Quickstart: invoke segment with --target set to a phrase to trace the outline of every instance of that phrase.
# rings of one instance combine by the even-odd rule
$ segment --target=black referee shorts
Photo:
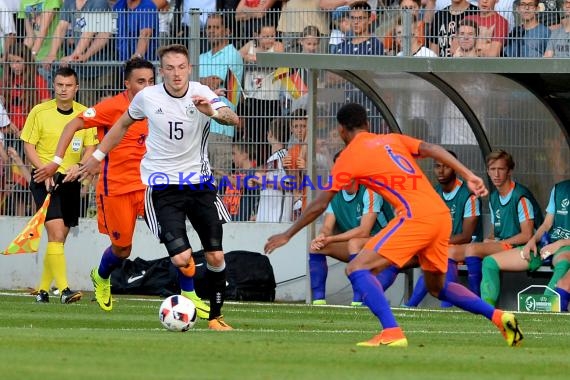
[[[148,186],[145,196],[145,218],[149,227],[165,246],[171,257],[191,248],[186,229],[186,218],[188,218],[199,237],[203,248],[207,251],[223,251],[222,243],[223,231],[222,225],[230,220],[229,214],[215,189],[197,187],[193,188],[187,186],[169,185],[165,189],[155,190]]]
[[[79,181],[68,182],[64,183],[62,182],[65,176],[59,175],[56,183],[58,186],[52,194],[50,203],[47,212],[46,221],[57,219],[63,219],[65,226],[70,227],[77,226],[80,212],[80,192],[81,186]],[[30,189],[38,210],[41,207],[48,193],[45,186],[44,182],[37,183],[32,179],[30,183]],[[32,177],[33,177],[35,171],[32,171]]]

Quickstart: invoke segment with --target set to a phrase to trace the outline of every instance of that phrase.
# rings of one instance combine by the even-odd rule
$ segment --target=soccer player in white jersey
[[[207,142],[211,117],[221,124],[238,125],[239,117],[206,86],[188,80],[191,70],[188,51],[183,45],[166,45],[159,49],[160,71],[164,83],[142,89],[133,99],[128,109],[109,131],[97,149],[81,169],[81,176],[97,172],[100,162],[121,140],[128,129],[135,121],[147,118],[149,132],[146,142],[147,153],[141,162],[141,179],[147,186],[145,205],[145,214],[150,228],[165,246],[173,263],[190,277],[195,269],[185,223],[187,217],[196,231],[206,252],[207,267],[206,278],[208,283],[210,304],[209,329],[224,331],[233,329],[224,321],[221,311],[226,283],[225,261],[222,245],[222,224],[229,220],[229,215],[217,194],[207,155]]]

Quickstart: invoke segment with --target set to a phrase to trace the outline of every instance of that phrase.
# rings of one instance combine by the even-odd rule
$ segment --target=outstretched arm
[[[266,254],[270,254],[276,249],[286,244],[296,233],[319,217],[326,209],[327,206],[335,195],[337,191],[322,191],[307,207],[305,210],[292,226],[283,233],[271,236],[265,245],[264,250]]]
[[[97,150],[85,161],[78,173],[80,177],[80,181],[97,173],[99,168],[99,164],[104,158],[115,146],[119,144],[128,129],[135,121],[129,115],[127,110],[117,121],[105,136],[99,145]]]

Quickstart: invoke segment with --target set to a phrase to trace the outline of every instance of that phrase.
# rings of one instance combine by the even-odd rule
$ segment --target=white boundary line
[[[270,303],[254,302],[224,301],[225,304],[243,306],[249,305],[271,307],[290,307],[324,309],[328,308],[343,309],[347,309],[357,311],[367,311],[367,307],[355,307],[344,305],[321,305],[317,306],[301,303],[296,303],[274,302]],[[402,314],[427,313],[442,313],[446,314],[459,313],[466,313],[465,311],[454,309],[453,310],[414,308],[391,307],[393,310]],[[125,300],[139,302],[154,302],[156,303],[164,301],[157,296],[148,296],[148,298],[132,297],[125,295],[118,295],[117,301]],[[570,313],[559,312],[527,312],[511,311],[519,315],[556,316],[562,318],[570,318]],[[26,291],[0,291],[0,296],[27,297],[34,297]],[[264,311],[255,311],[259,313]]]

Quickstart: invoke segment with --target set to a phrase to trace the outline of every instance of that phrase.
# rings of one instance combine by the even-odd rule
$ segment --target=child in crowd
[[[287,170],[289,174],[295,177],[295,184],[302,183],[303,177],[306,173],[307,145],[306,141],[308,122],[307,113],[305,109],[300,108],[294,111],[290,116],[290,120],[291,138],[292,142],[287,155],[283,159],[283,165]],[[297,185],[294,191],[293,216],[293,220],[300,214],[306,203],[306,188],[300,189]]]
[[[334,28],[331,31],[329,42],[329,51],[332,55],[338,50],[338,46],[342,43],[350,32],[350,24],[349,13],[350,7],[346,5],[337,8],[332,13],[332,23]]]
[[[476,46],[478,36],[478,32],[479,28],[475,20],[464,20],[459,23],[459,26],[457,36],[457,48],[453,54],[453,57],[478,57]]]
[[[291,184],[287,180],[287,173],[284,167],[284,159],[287,155],[287,150],[285,145],[290,136],[288,124],[282,119],[274,119],[267,133],[267,140],[271,149],[271,154],[262,170],[256,172],[256,178],[250,180],[249,185],[260,187],[259,203],[256,220],[258,222],[287,222],[291,221],[293,193],[290,188]]]

